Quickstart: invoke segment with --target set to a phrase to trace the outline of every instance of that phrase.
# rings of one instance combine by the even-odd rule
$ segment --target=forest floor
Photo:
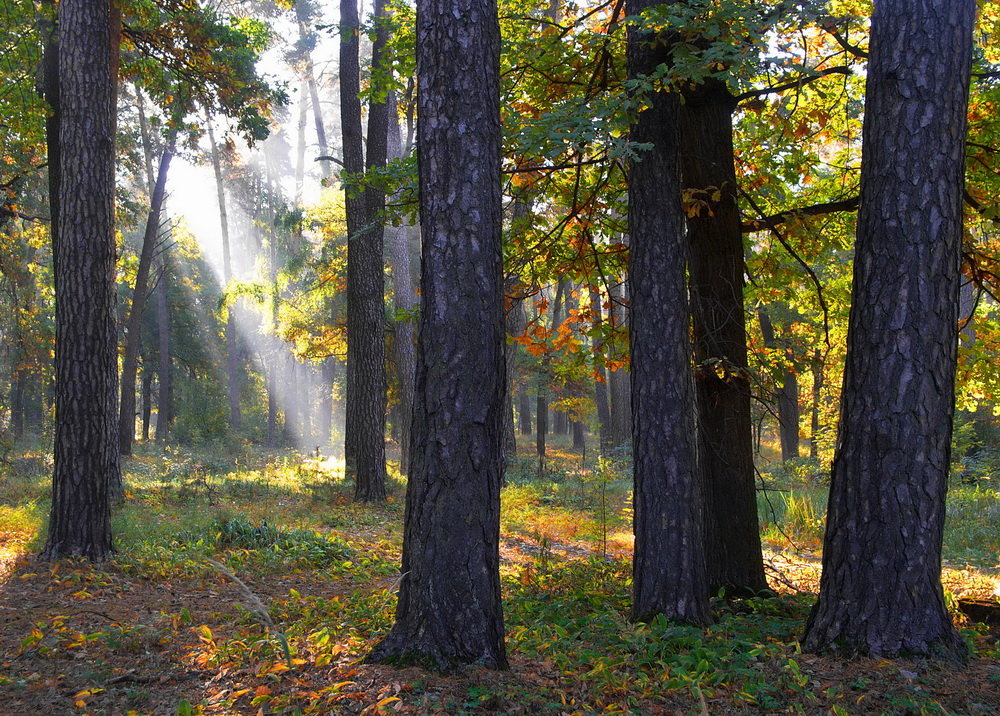
[[[777,486],[782,506],[765,527],[768,572],[776,597],[714,601],[716,624],[704,630],[664,623],[628,623],[629,555],[627,480],[608,466],[600,475],[569,454],[558,454],[541,476],[528,458],[516,465],[503,497],[502,570],[510,670],[497,672],[471,667],[450,674],[363,664],[359,660],[391,623],[401,534],[402,488],[396,482],[389,504],[376,508],[356,506],[330,464],[288,455],[199,459],[179,451],[136,456],[127,466],[130,493],[115,519],[119,554],[105,565],[35,562],[44,515],[46,457],[25,455],[0,478],[0,714],[395,714],[570,714],[909,713],[1000,714],[1000,624],[973,623],[956,608],[962,599],[997,600],[1000,589],[1000,489],[979,486],[973,499],[990,499],[973,510],[984,535],[955,547],[944,579],[949,602],[973,656],[962,666],[925,660],[843,659],[801,653],[797,641],[817,589],[819,548],[812,505]]]

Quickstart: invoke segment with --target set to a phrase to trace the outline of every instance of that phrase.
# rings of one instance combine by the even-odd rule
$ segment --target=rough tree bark
[[[682,172],[685,189],[697,191],[709,207],[687,220],[690,255],[690,283],[698,424],[699,464],[706,497],[706,557],[710,591],[725,588],[729,594],[753,594],[768,588],[763,565],[756,500],[744,301],[744,251],[734,161],[732,118],[735,102],[724,82],[713,78],[686,89],[681,110]]]
[[[367,182],[362,189],[349,185],[345,201],[348,236],[347,263],[347,369],[345,451],[346,476],[355,481],[355,501],[380,502],[386,499],[385,445],[386,381],[385,376],[383,226],[384,192]],[[370,101],[366,158],[363,149],[361,118],[358,8],[356,0],[341,0],[340,59],[341,106],[345,169],[354,183],[361,178],[364,168],[370,170],[385,164],[387,148],[387,102]],[[384,22],[379,24],[372,52],[372,67],[382,64],[389,29]],[[385,16],[385,0],[376,0],[375,14],[378,19]]]
[[[631,293],[631,353],[635,540],[632,618],[643,620],[661,614],[669,619],[698,624],[708,623],[710,616],[703,539],[703,509],[697,461],[694,388],[692,375],[686,274],[687,258],[680,184],[679,103],[676,94],[662,90],[649,93],[630,131],[633,141],[652,145],[629,169],[628,221],[630,237],[629,282]],[[632,78],[651,74],[659,64],[670,60],[664,44],[636,28],[630,28],[627,43],[628,74]],[[655,4],[654,0],[628,0],[627,13],[634,16]]]
[[[875,0],[872,22],[864,121],[860,205],[838,445],[833,464],[819,601],[808,619],[803,645],[808,650],[884,656],[911,654],[962,657],[967,649],[949,619],[939,577],[953,414],[958,315],[966,115],[975,0]]]
[[[423,244],[422,297],[412,458],[406,506],[401,584],[394,628],[368,658],[373,661],[423,662],[441,668],[472,662],[493,668],[506,668],[499,580],[499,496],[503,470],[502,431],[505,382],[502,288],[499,84],[499,30],[496,4],[491,0],[419,0],[417,18],[421,229]]]
[[[116,85],[112,65],[111,3],[86,0],[63,0],[59,6],[59,75],[61,171],[58,219],[54,248],[56,307],[56,408],[52,505],[47,540],[41,555],[45,560],[74,555],[97,560],[106,559],[113,550],[110,522],[110,487],[121,480],[117,436],[117,333],[115,324],[114,131]]]

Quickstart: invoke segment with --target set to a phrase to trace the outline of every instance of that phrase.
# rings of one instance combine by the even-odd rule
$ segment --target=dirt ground
[[[255,668],[214,668],[205,664],[203,624],[209,626],[215,640],[224,639],[247,592],[222,573],[206,580],[155,580],[133,577],[112,565],[94,569],[71,563],[50,565],[11,555],[0,564],[0,714],[171,714],[276,713],[281,711],[249,705],[252,697],[273,693],[316,693],[333,683],[339,686],[336,700],[316,700],[314,713],[535,713],[542,709],[527,699],[504,703],[494,698],[468,704],[468,694],[488,691],[529,694],[540,689],[570,691],[575,687],[547,662],[512,653],[510,671],[498,673],[472,668],[445,677],[421,671],[359,664],[351,649],[325,665],[296,664],[286,673],[259,673]],[[864,660],[851,661],[802,655],[799,662],[818,692],[834,684],[858,684],[842,708],[851,713],[892,712],[893,696],[921,689],[956,714],[1000,714],[1000,662],[977,658],[958,668],[923,662]],[[264,604],[291,591],[326,597],[389,587],[389,577],[370,584],[315,580],[306,573],[246,580],[246,585]],[[776,590],[815,590],[819,564],[807,558],[771,553],[768,566]],[[667,700],[640,706],[639,713],[762,713],[763,709],[712,698],[694,704]],[[966,596],[995,599],[993,583],[958,572],[948,572],[949,588]],[[539,547],[528,539],[506,539],[502,552],[506,561],[530,560]],[[573,545],[546,546],[571,558],[580,550]],[[809,713],[838,713],[821,704],[804,710]],[[1000,639],[996,625],[988,639]],[[563,713],[588,713],[567,707]]]

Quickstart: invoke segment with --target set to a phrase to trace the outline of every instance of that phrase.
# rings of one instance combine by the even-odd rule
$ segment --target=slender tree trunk
[[[59,6],[59,41],[61,179],[54,249],[56,313],[56,409],[53,490],[47,541],[41,554],[45,560],[75,555],[101,561],[113,552],[110,519],[110,489],[121,480],[117,436],[117,333],[115,323],[114,144],[115,84],[112,61],[110,5],[79,0],[62,0]]]
[[[18,370],[13,373],[11,384],[11,415],[10,428],[13,438],[17,440],[23,437],[25,425],[25,392],[27,381],[27,373],[23,370]]]
[[[363,502],[383,502],[386,498],[385,442],[386,386],[385,382],[383,228],[384,193],[367,182],[362,191],[349,186],[345,200],[348,235],[347,266],[347,374],[345,442],[345,462],[348,478],[355,480],[355,500]],[[370,102],[367,161],[363,158],[361,123],[358,10],[356,0],[341,0],[341,106],[345,170],[355,182],[364,169],[372,170],[385,164],[387,148],[387,101]],[[373,46],[372,67],[381,68],[389,29],[381,22]],[[376,0],[375,16],[385,17],[385,0]]]
[[[401,451],[400,470],[401,474],[409,474],[410,435],[412,424],[414,386],[416,366],[414,324],[412,316],[419,306],[411,277],[411,257],[409,235],[412,228],[407,223],[400,226],[386,226],[385,231],[390,263],[393,294],[393,304],[397,314],[405,316],[404,320],[394,321],[396,366],[398,372],[400,389],[400,405],[399,438]],[[388,136],[387,159],[392,160],[403,158],[403,147],[394,92],[390,93],[388,111]]]
[[[674,620],[704,625],[710,618],[704,550],[703,501],[697,461],[694,387],[691,372],[691,352],[686,278],[687,254],[684,235],[684,213],[680,203],[679,103],[676,94],[661,90],[647,94],[646,108],[639,112],[631,133],[632,140],[652,147],[631,165],[629,176],[629,202],[631,325],[635,548],[633,570],[633,619],[647,620],[659,614]],[[630,27],[627,46],[629,78],[651,74],[658,65],[669,61],[669,51],[662,42],[653,45],[653,38]],[[628,0],[627,14],[638,15],[656,0]]]
[[[519,395],[519,404],[518,415],[521,435],[530,435],[532,430],[532,421],[530,396],[527,390],[523,390]]]
[[[798,382],[795,374],[791,369],[786,367],[780,384],[775,391],[775,398],[782,458],[782,462],[799,457],[799,423],[800,419]],[[765,345],[769,347],[778,347],[780,343],[768,313],[762,309],[758,309],[758,316]],[[792,360],[791,351],[786,349],[786,360]]]
[[[234,303],[227,308],[226,342],[227,385],[229,404],[230,423],[235,430],[239,430],[242,423],[240,400],[241,390],[241,381],[239,357],[238,332],[236,317],[237,308]],[[206,122],[207,126],[219,205],[223,256],[223,283],[228,285],[233,276],[228,214],[221,160],[210,116]]]
[[[812,375],[813,379],[812,390],[810,438],[810,456],[811,460],[817,460],[819,455],[819,440],[822,427],[821,422],[822,395],[825,379],[824,368],[825,364],[823,353],[817,349],[814,352],[812,364]]]
[[[976,3],[972,0],[937,0],[921,3],[898,0],[875,0],[872,21],[863,135],[860,205],[839,434],[832,473],[819,600],[807,622],[803,648],[888,657],[919,654],[958,659],[966,654],[965,643],[951,624],[940,579],[941,557],[954,402],[962,227],[964,160],[968,91]]]
[[[169,274],[168,269],[168,256],[164,252],[159,261],[160,275],[155,293],[158,348],[157,380],[158,384],[157,413],[155,440],[162,444],[169,440],[169,429],[172,418],[172,395],[170,313],[168,297]]]
[[[686,90],[681,110],[682,170],[685,189],[696,192],[711,207],[687,219],[688,239],[691,255],[690,274],[700,469],[706,496],[706,556],[710,591],[725,588],[729,594],[753,594],[768,588],[763,565],[756,500],[750,409],[750,391],[743,292],[745,268],[741,220],[737,203],[737,179],[734,166],[732,119],[735,102],[724,82],[710,78]]]
[[[122,456],[131,455],[135,434],[136,399],[136,384],[139,350],[141,345],[142,321],[148,294],[149,276],[161,226],[161,214],[166,192],[166,182],[170,163],[174,153],[174,140],[171,136],[164,148],[150,200],[150,206],[142,242],[131,306],[128,315],[122,362],[121,395],[118,428],[119,449]]]
[[[420,116],[434,120],[419,123],[421,220],[423,247],[421,294],[423,303],[419,339],[412,462],[407,494],[401,582],[395,626],[368,658],[373,661],[422,662],[441,669],[471,662],[491,668],[506,668],[499,574],[499,498],[503,472],[502,433],[505,380],[502,287],[499,86],[499,30],[496,5],[490,0],[421,0],[417,15],[417,40]]]
[[[599,291],[591,286],[590,296],[592,320],[596,330],[592,348],[595,379],[595,401],[598,419],[600,456],[605,457],[612,445],[611,422],[607,385],[607,375],[604,363],[605,350],[602,335],[603,325],[602,308]]]
[[[632,417],[630,372],[628,367],[620,364],[624,362],[622,356],[611,356],[615,365],[608,370],[608,390],[611,415],[612,437],[612,444],[616,447],[631,445],[632,437]],[[609,321],[614,331],[619,332],[629,329],[629,309],[625,304],[628,298],[624,280],[622,283],[609,287]]]
[[[150,424],[152,408],[152,398],[151,394],[152,388],[153,373],[146,368],[143,373],[141,398],[142,397],[141,409],[142,427],[142,438],[145,443],[149,440]]]

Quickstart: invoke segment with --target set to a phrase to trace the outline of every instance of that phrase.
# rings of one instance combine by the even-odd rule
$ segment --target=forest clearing
[[[335,465],[285,453],[254,453],[237,458],[177,451],[140,453],[127,465],[127,501],[114,519],[119,553],[108,563],[94,567],[79,562],[41,563],[33,559],[46,506],[47,458],[37,453],[10,460],[2,480],[3,583],[0,587],[0,700],[2,713],[185,714],[269,713],[562,714],[805,713],[992,714],[1000,707],[1000,622],[976,623],[958,611],[959,600],[995,599],[1000,583],[1000,522],[996,481],[955,488],[946,532],[944,582],[951,610],[975,656],[962,667],[919,660],[868,658],[850,661],[801,653],[798,646],[805,616],[815,600],[822,519],[821,485],[786,472],[767,475],[761,499],[768,578],[777,596],[713,602],[717,622],[704,631],[659,621],[638,625],[627,620],[630,572],[629,479],[612,465],[600,474],[595,464],[557,445],[549,471],[540,479],[530,455],[516,459],[503,495],[501,556],[510,672],[467,667],[446,675],[358,663],[391,622],[402,528],[401,489],[395,481],[386,506],[357,506]]]

